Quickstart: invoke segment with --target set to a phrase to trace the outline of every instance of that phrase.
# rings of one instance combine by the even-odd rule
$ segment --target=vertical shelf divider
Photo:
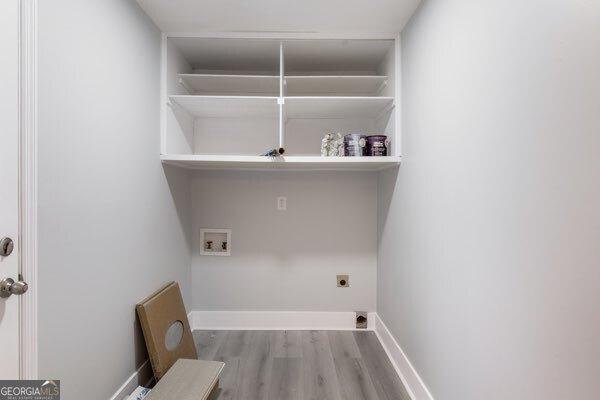
[[[284,58],[283,41],[281,41],[279,48],[280,52],[279,56],[280,66],[280,81],[279,79],[280,92],[278,101],[279,107],[279,148],[285,148],[285,129],[284,98]]]
[[[401,94],[402,86],[402,74],[401,61],[402,59],[401,54],[402,50],[401,45],[401,35],[399,34],[395,37],[394,48],[394,54],[395,58],[394,65],[394,80],[395,84],[394,93],[395,101],[394,99],[395,106],[394,113],[395,113],[393,142],[394,152],[391,154],[398,157],[402,157],[402,98]]]

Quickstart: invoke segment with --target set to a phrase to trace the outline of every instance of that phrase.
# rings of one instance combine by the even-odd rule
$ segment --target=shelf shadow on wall
[[[195,118],[190,114],[181,106],[175,102],[171,101],[168,108],[172,111],[172,114],[176,121],[181,133],[183,134],[183,139],[187,145],[187,149],[190,153],[194,151],[194,130]],[[168,146],[167,153],[187,153],[177,145],[175,148]],[[167,144],[171,141],[173,141],[174,135],[172,131],[167,132]],[[179,140],[180,144],[183,140]]]
[[[378,183],[378,243],[381,243],[381,236],[385,229],[388,220],[388,216],[392,200],[396,194],[396,190],[400,166],[395,166],[397,167],[390,168],[380,172]]]
[[[273,259],[280,263],[309,256],[320,257],[334,254],[349,258],[358,254],[376,252],[376,208],[377,172],[369,171],[310,171],[297,172],[281,171],[197,171],[193,176],[193,212],[195,217],[194,236],[200,228],[233,228],[232,244],[232,258]],[[288,196],[287,211],[278,211],[276,205],[277,196]],[[227,264],[228,260],[204,260]]]
[[[187,249],[191,255],[192,247],[192,241],[191,204],[190,171],[173,166],[162,164],[163,170],[169,188],[180,226],[185,237]]]

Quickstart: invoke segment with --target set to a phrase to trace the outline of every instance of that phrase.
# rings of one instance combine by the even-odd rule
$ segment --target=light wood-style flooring
[[[221,379],[218,400],[381,400],[411,400],[374,333],[369,331],[193,331],[200,359],[222,361],[226,363]]]

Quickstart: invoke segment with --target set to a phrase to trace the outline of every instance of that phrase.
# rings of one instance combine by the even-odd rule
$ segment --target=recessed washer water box
[[[231,235],[232,231],[229,229],[200,229],[200,255],[225,256],[231,256]]]

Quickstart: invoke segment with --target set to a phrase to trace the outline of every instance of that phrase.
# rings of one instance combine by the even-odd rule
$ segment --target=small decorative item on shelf
[[[261,154],[262,156],[273,157],[277,157],[281,156],[285,153],[285,149],[281,147],[279,148],[271,149],[265,153]]]
[[[206,250],[211,251],[214,249],[212,247],[213,241],[208,240],[210,241],[206,241]]]
[[[351,156],[358,157],[366,155],[366,136],[361,134],[348,134],[344,136],[344,147],[346,156]]]
[[[367,156],[387,156],[387,136],[383,135],[371,135],[367,137]]]
[[[328,133],[323,137],[321,145],[321,156],[327,157],[328,156],[333,157],[344,156],[344,141],[341,133]]]

